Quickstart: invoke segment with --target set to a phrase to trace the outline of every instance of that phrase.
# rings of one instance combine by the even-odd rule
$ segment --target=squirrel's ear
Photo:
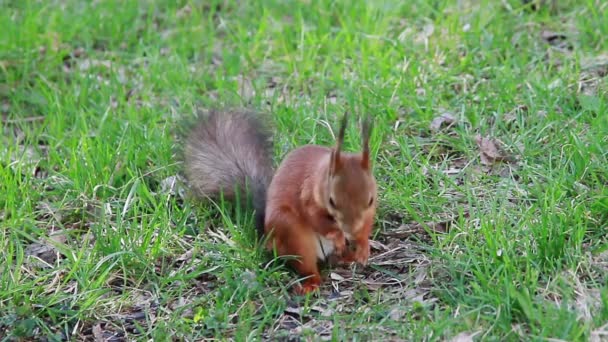
[[[362,158],[361,165],[363,169],[369,169],[371,164],[370,159],[369,142],[372,126],[371,120],[369,114],[364,120],[362,124]]]
[[[341,160],[340,157],[340,151],[338,150],[332,150],[331,155],[330,165],[329,172],[330,176],[333,176],[341,170],[342,166]]]
[[[346,112],[342,118],[342,122],[340,124],[340,129],[336,138],[336,146],[331,153],[331,160],[329,164],[329,174],[332,175],[336,174],[342,167],[342,161],[340,158],[340,152],[342,148],[342,144],[344,141],[344,134],[346,130],[346,126],[348,123],[348,113]]]
[[[334,149],[331,154],[330,169],[330,174],[333,175],[341,169],[342,165],[340,153],[342,144],[343,144],[345,132],[348,120],[348,114],[346,111],[342,119],[341,124],[336,141],[336,145]]]

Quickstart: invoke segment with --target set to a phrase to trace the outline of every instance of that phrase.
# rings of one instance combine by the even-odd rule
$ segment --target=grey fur
[[[234,200],[238,190],[240,199],[251,198],[255,212],[256,230],[263,232],[264,219],[266,200],[266,191],[274,173],[272,161],[272,147],[271,136],[268,127],[261,116],[255,113],[242,111],[211,111],[200,120],[190,133],[185,143],[185,173],[189,184],[195,195],[204,198],[218,199],[221,193],[226,200]],[[242,196],[239,190],[248,187],[250,196]]]

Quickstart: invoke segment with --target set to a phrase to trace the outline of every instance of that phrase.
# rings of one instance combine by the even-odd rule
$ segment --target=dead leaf
[[[441,174],[442,173],[449,176],[452,175],[457,175],[461,173],[462,171],[462,169],[460,168],[450,167],[449,169],[445,170],[441,170]]]
[[[390,232],[389,235],[394,236],[401,236],[410,235],[418,233],[426,233],[427,229],[434,232],[445,233],[449,231],[454,220],[458,219],[456,218],[443,221],[430,221],[422,223],[415,222],[407,224],[403,224],[398,228]]]
[[[182,318],[192,318],[193,316],[193,311],[191,306],[192,302],[192,299],[183,297],[178,297],[180,298],[176,301],[172,302],[169,306],[170,309],[174,311],[179,311]]]
[[[251,78],[243,76],[244,75],[239,75],[235,77],[235,78],[238,85],[238,92],[240,96],[244,99],[250,99],[256,95],[256,92],[253,84],[253,80]]]
[[[284,313],[285,313],[292,316],[297,318],[301,316],[302,315],[302,311],[301,307],[296,307],[288,306],[284,309]]]
[[[588,96],[597,96],[604,84],[604,79],[608,74],[608,55],[601,55],[590,58],[586,58],[581,61],[581,71],[578,83],[578,92]]]
[[[596,56],[590,58],[586,58],[582,59],[581,63],[581,70],[592,73],[600,77],[605,77],[608,73],[608,54],[604,54]]]
[[[444,127],[448,128],[452,126],[456,121],[456,120],[453,114],[449,112],[445,112],[433,119],[430,125],[431,132],[432,131],[438,131]]]
[[[580,293],[578,293],[575,306],[576,310],[579,314],[579,319],[582,318],[582,320],[590,322],[600,308],[601,298],[600,289],[586,289],[582,291],[576,291]]]
[[[67,242],[67,231],[63,230],[53,231],[49,236],[49,240],[54,244],[66,244]]]
[[[184,264],[190,261],[193,257],[194,249],[190,249],[177,258],[176,261],[177,263]]]
[[[549,30],[542,30],[541,33],[541,38],[550,45],[562,49],[570,50],[574,47],[567,41],[568,37],[563,33],[554,32]]]
[[[397,321],[404,317],[407,312],[404,308],[396,307],[397,308],[393,308],[389,313],[389,316],[392,320]]]
[[[1,121],[2,122],[7,124],[26,123],[31,122],[44,121],[46,117],[44,116],[29,116],[31,117],[18,118],[14,119],[10,119],[3,117]],[[3,106],[2,111],[6,111],[10,108],[10,104],[8,103],[3,103]],[[7,107],[4,106],[9,106]]]
[[[63,68],[64,72],[69,73],[71,72],[74,67],[76,63],[76,60],[85,57],[86,52],[83,47],[79,47],[75,49],[70,53],[64,56],[63,57]]]
[[[497,162],[507,161],[507,157],[500,147],[495,139],[484,137],[477,135],[475,139],[478,146],[480,150],[480,155],[482,164],[489,166],[494,164]]]
[[[578,314],[577,319],[588,322],[592,322],[594,316],[595,318],[601,309],[602,298],[601,297],[601,292],[599,288],[592,288],[585,286],[578,276],[572,273],[570,273],[575,282],[575,286],[574,288],[576,299],[574,306],[575,310]]]
[[[590,341],[592,342],[596,342],[607,341],[608,339],[608,324],[606,324],[594,330],[591,332]]]
[[[518,105],[517,107],[505,114],[504,113],[503,119],[506,123],[510,123],[516,121],[518,117],[518,115],[522,114],[526,114],[528,111],[528,107],[525,105]]]
[[[428,222],[424,224],[426,226],[433,231],[442,233],[446,233],[449,229],[451,225],[452,221],[446,221],[442,222]]]
[[[562,33],[559,33],[548,30],[542,30],[541,33],[541,38],[547,42],[551,42],[560,39],[558,40],[563,40],[567,39],[566,35]]]
[[[183,185],[185,183],[185,179],[178,175],[173,175],[175,176],[170,176],[164,179],[160,183],[160,192],[163,194],[168,194],[172,196],[177,196],[183,199],[186,195],[186,190]]]
[[[334,311],[329,307],[322,307],[318,305],[315,305],[311,307],[311,311],[312,310],[319,312],[322,316],[327,317],[331,317],[334,313]]]
[[[31,265],[43,268],[48,268],[52,267],[59,258],[60,254],[54,247],[50,245],[37,242],[34,242],[27,246],[25,250],[25,256],[28,258]]]
[[[346,279],[337,273],[333,272],[331,272],[330,275],[330,279],[337,281],[342,281]]]
[[[423,43],[427,41],[430,36],[434,33],[434,25],[431,23],[427,23],[422,29],[416,36],[414,40],[417,43]]]
[[[19,145],[15,153],[10,154],[11,167],[16,171],[18,166],[32,166],[37,164],[44,158],[34,147],[30,146]],[[7,152],[8,151],[3,151],[3,154]]]
[[[94,326],[93,325],[92,332],[93,336],[96,342],[104,342],[105,340],[103,335],[103,331],[100,323],[99,323]]]
[[[476,332],[472,333],[468,332],[462,332],[460,333],[449,340],[451,342],[472,342],[474,337],[479,334],[480,334],[480,332]]]
[[[381,243],[378,241],[373,240],[369,240],[370,246],[373,250],[386,251],[390,249],[385,245]]]
[[[185,6],[179,9],[176,13],[176,17],[181,19],[186,17],[190,15],[192,11],[192,7],[191,9],[190,5],[186,4]]]

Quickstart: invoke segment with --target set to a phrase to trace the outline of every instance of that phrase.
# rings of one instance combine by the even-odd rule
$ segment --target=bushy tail
[[[200,197],[216,199],[222,194],[225,199],[234,200],[237,193],[240,199],[251,198],[255,213],[255,226],[259,233],[263,233],[266,199],[266,191],[274,173],[272,163],[272,148],[271,135],[266,124],[259,114],[241,111],[212,111],[199,119],[201,120],[193,127],[186,141],[184,160],[186,177],[194,193]],[[241,191],[247,189],[247,193]]]

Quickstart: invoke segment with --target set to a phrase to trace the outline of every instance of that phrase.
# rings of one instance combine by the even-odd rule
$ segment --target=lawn
[[[0,336],[5,340],[167,340],[327,340],[592,340],[608,339],[608,2],[600,1],[443,0],[384,1],[276,0],[252,1],[25,1],[0,1],[0,113]],[[379,191],[379,208],[373,235],[371,262],[366,266],[323,267],[325,283],[318,294],[302,298],[292,292],[296,274],[257,245],[250,213],[227,204],[193,200],[182,180],[181,150],[184,133],[198,112],[222,107],[247,108],[271,115],[277,164],[289,150],[307,143],[328,144],[343,112],[374,117],[371,145]],[[345,149],[360,148],[359,129],[353,119],[346,133]]]

